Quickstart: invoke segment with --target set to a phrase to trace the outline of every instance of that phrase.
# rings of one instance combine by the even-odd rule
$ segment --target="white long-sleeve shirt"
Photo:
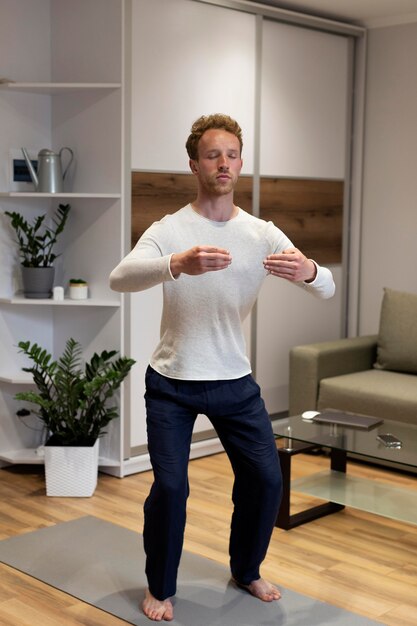
[[[295,246],[274,224],[255,217],[240,209],[235,217],[225,222],[212,221],[195,212],[190,204],[171,215],[168,215],[148,228],[131,251],[110,274],[110,285],[113,290],[124,292],[136,292],[163,283],[163,307],[160,340],[151,358],[151,366],[163,375],[171,378],[189,380],[218,380],[239,378],[251,372],[251,366],[245,351],[242,323],[254,305],[262,284],[267,275],[262,262],[266,257]],[[227,269],[194,276],[183,274],[175,279],[170,270],[170,261],[172,254],[185,251],[197,245],[209,245],[229,250],[233,261]],[[312,283],[294,283],[320,298],[330,298],[336,290],[331,272],[317,264],[317,275]]]

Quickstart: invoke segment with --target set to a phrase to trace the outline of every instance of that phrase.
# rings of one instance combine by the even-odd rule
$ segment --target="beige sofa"
[[[381,309],[379,334],[299,346],[292,349],[290,355],[290,384],[289,415],[295,415],[307,410],[320,410],[330,408],[417,424],[417,295],[385,288]]]

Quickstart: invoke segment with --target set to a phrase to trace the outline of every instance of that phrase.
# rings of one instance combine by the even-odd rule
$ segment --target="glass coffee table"
[[[350,476],[346,471],[348,453],[361,454],[369,460],[388,460],[402,470],[411,470],[417,468],[417,425],[387,420],[369,430],[334,424],[326,424],[304,419],[300,416],[294,416],[273,422],[273,430],[277,439],[284,439],[284,446],[278,448],[283,478],[283,496],[279,514],[276,523],[277,527],[287,530],[325,515],[339,511],[348,506],[395,519],[417,524],[417,490],[401,488],[377,481]],[[330,449],[330,471],[318,472],[308,477],[291,481],[291,460],[294,455],[312,450],[319,447]],[[327,502],[291,515],[290,510],[290,490],[310,495]],[[401,447],[391,448],[378,441],[377,436],[386,433],[393,433],[402,443]]]

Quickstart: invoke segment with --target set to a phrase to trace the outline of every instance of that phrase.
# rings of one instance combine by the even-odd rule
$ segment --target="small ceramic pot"
[[[69,299],[79,300],[88,299],[88,285],[85,283],[69,283]]]

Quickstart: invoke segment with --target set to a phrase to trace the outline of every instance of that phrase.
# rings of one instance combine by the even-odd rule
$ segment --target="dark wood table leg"
[[[331,470],[340,471],[338,472],[346,473],[347,459],[347,451],[333,448],[331,450],[330,457],[331,465],[330,463]]]
[[[293,448],[278,448],[282,474],[283,486],[283,494],[280,508],[275,525],[277,527],[288,530],[305,523],[344,509],[344,505],[332,502],[327,502],[321,505],[315,506],[295,514],[291,515],[290,510],[291,472],[291,460],[292,456],[310,449],[316,448],[316,445],[311,445],[303,444]],[[346,472],[346,452],[342,450],[331,449],[331,469],[337,471]]]
[[[275,525],[280,528],[289,529],[290,517],[290,493],[291,471],[291,461],[292,455],[288,453],[284,453],[282,449],[278,449],[279,453],[282,477],[282,497],[279,511]]]

